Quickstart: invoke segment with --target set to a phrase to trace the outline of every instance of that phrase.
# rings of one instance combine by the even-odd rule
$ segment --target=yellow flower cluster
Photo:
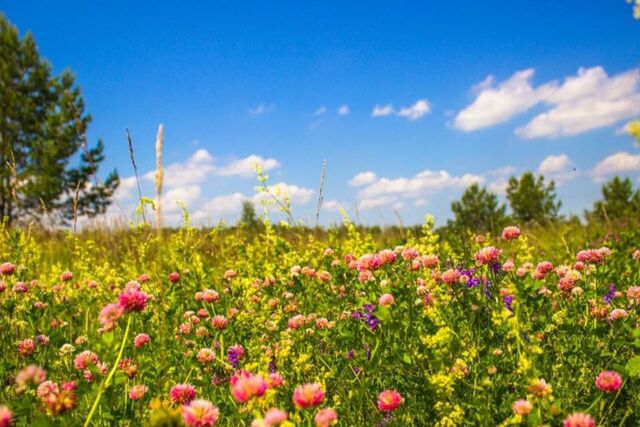
[[[462,424],[464,420],[464,410],[458,405],[447,402],[438,401],[434,406],[440,417],[434,426],[439,427],[453,427],[458,426]]]
[[[430,377],[429,381],[432,386],[434,386],[436,393],[443,395],[450,395],[453,391],[454,380],[450,375],[442,373],[436,373]]]
[[[451,340],[453,336],[451,330],[447,327],[440,327],[436,333],[432,335],[422,336],[421,339],[422,343],[426,346],[433,349],[439,349],[446,346]]]

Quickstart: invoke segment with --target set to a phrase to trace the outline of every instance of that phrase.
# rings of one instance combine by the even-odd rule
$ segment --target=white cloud
[[[394,110],[391,104],[388,104],[384,106],[378,105],[375,105],[371,115],[373,117],[380,117],[392,115],[394,112]]]
[[[375,173],[370,171],[365,171],[367,172],[362,172],[353,177],[349,182],[349,186],[360,186],[370,184],[375,181],[377,177]]]
[[[213,222],[221,217],[238,216],[241,210],[243,202],[249,199],[241,193],[237,192],[231,194],[214,197],[203,204],[201,208],[196,211],[192,216],[193,220],[199,222],[203,222],[208,221]]]
[[[640,171],[640,154],[636,154],[636,155],[625,152],[618,152],[607,157],[595,165],[591,173],[592,177],[597,181],[603,180],[605,176],[614,174]]]
[[[137,185],[135,176],[129,176],[131,177],[121,178],[120,183],[113,196],[116,201],[121,202],[132,198],[136,191]]]
[[[359,192],[360,199],[370,199],[388,196],[418,197],[448,188],[463,188],[475,183],[485,183],[485,177],[470,174],[466,174],[461,176],[451,176],[448,172],[443,170],[437,171],[425,170],[410,178],[401,177],[392,179],[386,178],[381,178],[366,187]]]
[[[576,76],[568,77],[562,85],[552,83],[539,88],[540,100],[555,106],[550,110],[537,116],[524,126],[516,130],[516,134],[526,139],[545,137],[553,138],[578,134],[594,129],[615,124],[620,121],[640,114],[640,74],[635,70],[609,77],[602,67],[594,67],[589,69],[581,68]]]
[[[185,205],[189,206],[198,200],[202,192],[201,187],[196,185],[187,185],[174,188],[165,193],[162,197],[163,207],[166,212],[178,211],[180,208],[178,202],[184,203]]]
[[[337,112],[340,115],[349,115],[351,111],[348,105],[345,104],[338,107]]]
[[[472,92],[477,95],[481,93],[486,90],[491,89],[495,83],[495,77],[492,75],[488,75],[485,79],[472,87]]]
[[[204,181],[206,177],[212,174],[214,170],[214,158],[204,149],[198,149],[186,162],[176,162],[169,165],[164,168],[164,176],[163,181],[165,186],[170,187],[175,187],[198,184]],[[145,179],[152,182],[155,180],[155,169],[143,175]]]
[[[428,204],[428,200],[425,198],[420,198],[415,201],[414,204],[416,207],[420,207],[424,206]]]
[[[280,163],[276,159],[268,158],[266,159],[260,156],[255,155],[251,155],[245,158],[233,161],[228,164],[227,165],[215,168],[214,174],[220,176],[242,176],[249,177],[255,175],[255,165],[257,164],[261,166],[264,171],[268,171],[280,167]]]
[[[379,197],[377,198],[367,198],[363,199],[358,202],[358,208],[361,210],[372,209],[392,204],[396,199],[391,199],[387,197]]]
[[[457,114],[453,126],[465,131],[472,131],[505,122],[539,104],[543,104],[550,107],[547,111],[538,114],[526,124],[516,130],[516,134],[525,139],[531,139],[543,137],[552,138],[574,135],[598,128],[613,125],[621,121],[640,114],[640,76],[635,69],[609,77],[603,67],[597,66],[590,68],[580,68],[576,75],[566,77],[561,84],[553,81],[534,88],[530,81],[534,73],[533,69],[518,71],[506,81],[494,86],[494,78],[489,78],[473,88],[477,95],[475,101]]]
[[[537,103],[535,92],[531,85],[530,80],[534,73],[534,69],[526,69],[515,73],[506,81],[494,87],[494,80],[492,76],[487,77],[484,81],[473,87],[478,94],[473,103],[458,113],[454,120],[454,126],[464,131],[472,131],[505,122],[518,114],[526,111]]]
[[[499,195],[505,195],[508,185],[508,180],[504,178],[500,178],[492,182],[488,185],[488,189],[492,192],[493,192]]]
[[[258,116],[271,112],[275,109],[275,104],[266,104],[261,102],[254,108],[250,108],[248,109],[248,113],[253,116]]]
[[[236,176],[249,177],[254,174],[254,166],[256,163],[261,165],[264,171],[268,171],[280,167],[280,163],[275,159],[252,155],[242,159],[234,160],[222,166],[216,166],[214,157],[205,149],[199,149],[186,162],[175,162],[164,168],[164,186],[171,188],[198,184],[203,182],[208,178],[212,176]],[[155,170],[149,172],[144,175],[145,180],[153,182],[155,179]]]
[[[411,120],[416,120],[426,115],[431,111],[431,107],[429,103],[426,99],[417,100],[416,103],[409,107],[404,107],[397,112],[398,116],[405,117]]]
[[[326,107],[322,106],[321,106],[312,114],[315,116],[319,116],[324,115],[327,111]]]
[[[488,183],[487,188],[491,191],[499,195],[505,195],[509,177],[513,176],[517,170],[514,166],[509,165],[504,167],[491,170],[487,171],[484,175],[493,179]]]
[[[322,209],[331,210],[336,210],[343,209],[342,205],[339,201],[335,200],[324,200],[322,204]]]
[[[371,116],[374,117],[381,117],[395,114],[395,115],[412,120],[416,120],[423,117],[427,114],[431,112],[431,106],[428,100],[424,99],[420,99],[410,106],[404,107],[397,111],[389,104],[383,106],[376,104],[373,109]]]
[[[270,193],[280,198],[286,194],[293,204],[301,205],[306,203],[311,200],[312,197],[315,193],[315,191],[310,189],[291,184],[281,182],[267,187],[269,188]],[[263,193],[259,193],[253,196],[252,200],[257,203],[264,199],[268,199],[272,197]]]
[[[230,194],[217,196],[203,203],[201,207],[193,215],[193,220],[202,222],[206,220],[212,221],[224,217],[229,217],[236,216],[241,212],[243,201],[251,201],[254,205],[259,206],[261,201],[271,199],[271,196],[261,193],[257,193],[251,196],[245,195],[239,192]],[[281,199],[286,192],[293,205],[302,205],[310,201],[315,192],[312,190],[294,185],[281,182],[269,187],[270,191]]]
[[[513,166],[509,165],[507,166],[487,171],[485,175],[502,178],[511,176],[515,173],[517,169]]]
[[[559,185],[578,176],[577,170],[573,167],[574,163],[565,153],[560,155],[550,155],[541,162],[538,168],[538,173],[554,181]]]
[[[560,155],[550,155],[543,160],[540,164],[538,168],[538,173],[540,174],[547,175],[555,173],[566,170],[572,163],[568,156],[565,153]]]

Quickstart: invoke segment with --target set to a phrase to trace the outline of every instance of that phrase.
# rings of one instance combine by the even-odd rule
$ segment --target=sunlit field
[[[526,0],[362,2],[326,1],[111,2],[7,0],[0,2],[0,427],[640,427],[640,69],[640,0],[534,2]]]
[[[321,233],[307,228],[273,227],[267,222],[250,229],[244,226],[200,231],[186,225],[159,235],[144,224],[119,233],[92,232],[45,235],[34,230],[2,229],[1,338],[3,349],[0,425],[34,426],[41,425],[269,426],[282,425],[479,425],[638,425],[640,398],[640,327],[640,233],[637,228],[616,233],[597,241],[569,248],[561,229],[547,234],[552,254],[531,243],[533,237],[511,225],[496,235],[464,235],[453,245],[434,233],[430,219],[420,228],[396,231],[397,246],[383,246],[383,236],[374,237],[350,224]]]

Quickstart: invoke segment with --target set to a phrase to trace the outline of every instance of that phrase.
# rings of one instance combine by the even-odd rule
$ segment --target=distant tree
[[[110,198],[120,182],[115,170],[102,183],[95,178],[98,167],[104,158],[102,141],[91,149],[86,144],[85,133],[91,118],[84,114],[84,103],[73,76],[68,70],[54,77],[50,64],[40,57],[33,37],[28,33],[20,40],[17,29],[0,13],[0,217],[9,220],[38,217],[45,211],[65,223],[75,214],[93,216],[104,212],[110,203]],[[73,157],[80,161],[76,168],[68,165]]]
[[[484,187],[481,188],[478,184],[473,184],[465,190],[460,200],[452,202],[451,206],[454,216],[453,220],[448,221],[448,225],[454,228],[476,232],[488,232],[495,233],[507,223],[506,208],[504,204],[500,205],[497,194],[489,191]]]
[[[561,201],[556,201],[555,186],[554,181],[550,181],[549,184],[545,184],[545,178],[541,174],[536,178],[531,172],[527,171],[519,178],[515,177],[511,177],[508,182],[507,191],[507,197],[515,220],[521,223],[526,223],[532,221],[542,222],[558,218],[558,213],[561,206]]]
[[[611,221],[627,219],[636,219],[640,217],[640,190],[634,191],[632,182],[628,177],[623,179],[616,176],[602,186],[602,199],[595,202],[591,212],[586,212],[586,216],[589,221]]]
[[[258,221],[255,210],[254,204],[250,200],[245,200],[242,205],[242,211],[241,216],[239,222],[240,224],[250,228],[254,228],[258,225]]]

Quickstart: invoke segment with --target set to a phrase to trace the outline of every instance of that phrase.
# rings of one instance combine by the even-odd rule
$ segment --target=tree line
[[[556,194],[554,181],[546,182],[543,175],[536,176],[528,170],[519,177],[511,177],[506,188],[506,203],[499,203],[498,194],[476,184],[471,185],[465,190],[460,199],[451,203],[453,218],[447,222],[447,228],[458,230],[470,230],[476,232],[487,232],[496,233],[509,223],[528,224],[532,223],[543,224],[563,219],[559,212],[562,205]],[[584,217],[588,223],[617,223],[640,218],[640,189],[634,189],[631,179],[615,176],[603,185],[601,199],[595,202],[592,208],[585,210]],[[506,212],[510,207],[510,213]]]

